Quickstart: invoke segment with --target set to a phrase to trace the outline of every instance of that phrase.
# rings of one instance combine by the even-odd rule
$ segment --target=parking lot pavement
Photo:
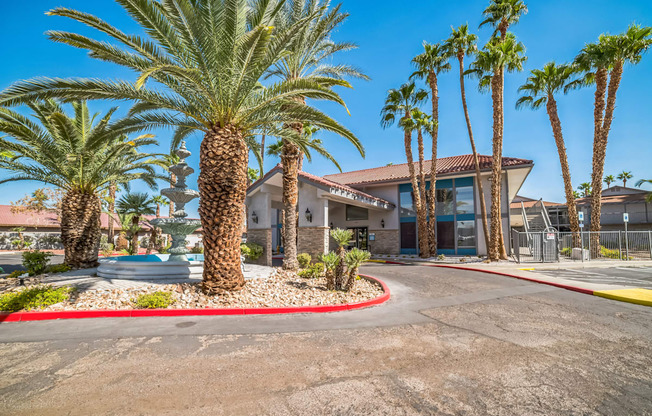
[[[0,253],[0,266],[4,271],[6,273],[10,273],[16,270],[26,270],[22,265],[22,254],[19,252],[15,252],[13,253]],[[51,257],[50,264],[59,264],[63,263],[64,255],[55,255]]]
[[[596,268],[574,269],[536,270],[532,272],[549,276],[595,284],[603,284],[616,285],[639,288],[652,289],[652,267],[615,267],[611,268]]]

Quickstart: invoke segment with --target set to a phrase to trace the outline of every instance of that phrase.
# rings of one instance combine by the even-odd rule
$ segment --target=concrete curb
[[[381,280],[372,276],[360,275],[361,277],[381,285],[384,293],[376,298],[361,302],[333,305],[324,305],[289,307],[257,308],[216,308],[194,309],[140,309],[118,310],[97,310],[47,311],[0,313],[0,322],[18,322],[65,319],[107,318],[169,316],[186,316],[249,315],[272,314],[319,313],[325,313],[359,309],[377,305],[387,302],[391,297],[389,287]]]

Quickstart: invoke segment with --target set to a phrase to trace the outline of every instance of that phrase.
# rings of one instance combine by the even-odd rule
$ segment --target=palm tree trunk
[[[601,214],[601,186],[604,169],[604,163],[606,155],[606,141],[602,140],[607,138],[602,134],[605,104],[605,97],[609,75],[607,69],[603,68],[599,68],[595,74],[596,89],[594,103],[594,138],[592,168],[592,179],[591,212],[590,223],[591,231],[597,232],[591,235],[591,256],[597,258],[600,252],[599,241],[599,232],[601,228],[600,220]],[[614,91],[612,105],[615,105],[615,89]],[[614,78],[612,74],[612,83]]]
[[[476,148],[470,120],[466,99],[465,91],[464,72],[464,65],[463,61],[464,57],[464,53],[458,53],[460,80],[460,85],[463,108],[473,156],[474,166],[476,174],[476,181],[478,189],[480,207],[485,246],[488,251],[490,238],[486,204],[483,187],[478,155]]]
[[[108,241],[110,244],[114,244],[115,230],[114,226],[115,204],[116,195],[117,187],[113,182],[109,187],[109,193],[108,216]]]
[[[551,125],[559,156],[560,163],[564,184],[566,200],[568,211],[570,226],[572,234],[572,247],[581,247],[580,230],[575,199],[573,192],[571,177],[562,130],[561,123],[558,115],[557,104],[552,94],[548,94],[547,105],[547,110]]]
[[[500,247],[502,223],[501,212],[501,179],[502,157],[502,114],[503,108],[501,74],[496,72],[492,77],[491,81],[493,108],[493,145],[491,199],[491,234],[489,252],[489,261],[497,261],[501,258]]]
[[[230,125],[223,127],[215,127],[205,135],[200,147],[200,172],[198,180],[198,187],[200,195],[199,211],[203,232],[204,256],[204,267],[202,289],[206,294],[217,294],[241,289],[245,284],[240,263],[240,246],[242,234],[242,210],[246,194],[247,186],[248,149],[241,131]]]
[[[426,192],[425,174],[423,166],[424,160],[424,147],[422,130],[419,127],[418,132],[418,140],[419,174],[419,192],[423,207],[418,212],[419,217],[418,220],[421,224],[418,226],[428,234],[427,213],[426,204],[427,203]],[[430,241],[429,234],[425,245],[426,250],[420,252],[420,257],[424,258],[428,258],[431,256],[430,247]]]
[[[298,185],[298,166],[300,151],[298,146],[284,139],[282,148],[281,161],[283,168],[283,177],[284,229],[284,253],[283,268],[286,270],[297,270],[299,265],[297,258],[297,223]],[[291,128],[303,128],[299,123]]]
[[[97,195],[79,190],[71,190],[66,193],[62,199],[61,220],[61,238],[64,249],[64,263],[73,268],[89,268],[98,266],[98,255],[101,236],[101,203]]]
[[[416,171],[414,166],[412,150],[411,133],[407,127],[404,132],[404,142],[410,177],[412,186],[413,202],[417,215],[418,236],[419,250],[420,253],[428,253],[428,238],[427,229],[423,221],[423,206],[420,194]],[[409,118],[410,116],[409,112],[406,112],[405,118]]]
[[[134,231],[132,235],[131,247],[132,253],[132,254],[137,255],[139,254],[139,248],[138,235],[138,231],[140,220],[140,216],[138,215],[134,215],[132,219],[132,223]]]
[[[428,78],[430,89],[431,87],[432,117],[433,121],[432,142],[432,151],[430,175],[430,184],[429,197],[427,201],[429,221],[428,228],[428,239],[430,256],[435,256],[437,252],[436,223],[436,183],[437,177],[436,172],[437,168],[438,146],[438,83],[436,73],[431,71]]]

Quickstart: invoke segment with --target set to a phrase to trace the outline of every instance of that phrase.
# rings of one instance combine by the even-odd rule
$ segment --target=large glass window
[[[457,221],[457,242],[458,248],[475,248],[476,243],[475,234],[475,221]]]
[[[408,249],[412,250],[417,248],[417,225],[414,221],[409,223],[400,223],[401,243],[401,249]]]
[[[346,221],[364,220],[368,220],[368,210],[365,208],[358,207],[350,205],[346,205]]]
[[[453,192],[452,188],[444,188],[440,189],[436,189],[436,215],[454,215],[453,206]]]
[[[456,187],[456,214],[474,214],[474,203],[473,186],[465,186],[463,187]]]
[[[412,192],[408,191],[404,192],[400,192],[400,217],[416,217],[416,211],[413,203]]]

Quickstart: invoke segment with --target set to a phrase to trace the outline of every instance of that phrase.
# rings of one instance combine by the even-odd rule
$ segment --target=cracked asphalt
[[[361,272],[383,279],[393,291],[390,302],[370,309],[320,315],[196,317],[119,319],[0,323],[0,415],[334,415],[644,415],[652,413],[652,308],[604,299],[506,277],[468,271],[416,266],[366,265]]]

